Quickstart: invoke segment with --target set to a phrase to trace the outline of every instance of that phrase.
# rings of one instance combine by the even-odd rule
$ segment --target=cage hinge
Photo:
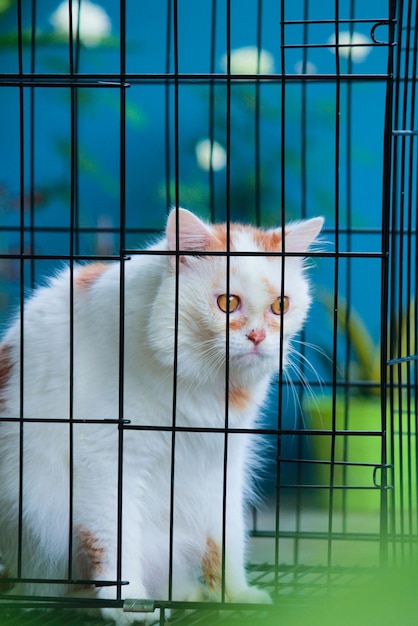
[[[150,599],[125,599],[123,603],[123,612],[145,612],[149,613],[154,612],[155,608],[155,601]]]

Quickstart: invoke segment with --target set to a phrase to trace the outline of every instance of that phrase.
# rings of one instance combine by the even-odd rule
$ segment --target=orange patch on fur
[[[227,231],[226,224],[216,224],[212,225],[212,236],[206,249],[216,251],[227,251]],[[234,233],[245,231],[250,233],[255,238],[259,230],[243,224],[231,224],[230,231],[229,230],[230,238],[229,249],[232,253],[236,249],[234,243]]]
[[[282,248],[282,232],[279,228],[279,230],[266,231],[254,229],[253,233],[254,239],[258,247],[267,252],[280,252]]]
[[[222,562],[220,548],[211,537],[208,537],[206,543],[206,551],[202,558],[203,580],[211,592],[220,588],[222,583]]]
[[[243,317],[235,318],[231,318],[230,316],[229,325],[230,329],[233,330],[240,330],[244,327],[246,323],[246,319]]]
[[[278,294],[278,291],[276,287],[270,283],[268,279],[264,278],[262,278],[262,282],[264,285],[268,294],[272,297],[272,303],[276,298],[280,296],[280,291]]]
[[[226,224],[216,224],[212,226],[212,236],[210,240],[209,244],[207,248],[208,250],[219,251],[227,251],[227,239]]]
[[[99,262],[86,265],[80,268],[75,276],[74,281],[74,285],[82,290],[86,290],[90,288],[98,278],[108,267],[108,265],[104,263]]]
[[[81,527],[77,527],[76,531],[80,541],[81,548],[85,554],[91,567],[92,567],[94,574],[98,575],[103,572],[103,558],[105,551],[103,547],[100,544],[99,540],[89,531]]]
[[[282,233],[281,229],[276,229],[266,230],[243,224],[232,224],[230,230],[230,251],[234,251],[234,232],[247,232],[253,239],[258,248],[262,251],[269,252],[280,252],[282,249]],[[227,233],[226,224],[214,224],[212,227],[212,236],[205,250],[222,251],[227,251]]]
[[[250,390],[244,387],[234,387],[230,386],[228,391],[229,405],[231,409],[238,411],[242,411],[246,409],[251,402],[252,398]]]
[[[0,347],[0,407],[5,400],[1,398],[1,394],[8,382],[10,377],[10,373],[13,365],[11,358],[11,346],[3,343]]]

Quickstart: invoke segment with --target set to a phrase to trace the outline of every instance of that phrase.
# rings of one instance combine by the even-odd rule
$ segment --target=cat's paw
[[[254,586],[250,586],[237,593],[233,594],[231,598],[232,602],[240,603],[253,604],[271,604],[272,600],[270,596],[267,591],[258,588]]]
[[[151,626],[160,622],[160,611],[158,608],[153,612],[147,613],[149,612],[140,613],[142,612],[126,612],[119,608],[103,608],[101,611],[102,617],[106,620],[113,620],[116,626],[131,626],[135,625],[142,626]],[[168,617],[167,611],[165,616]]]

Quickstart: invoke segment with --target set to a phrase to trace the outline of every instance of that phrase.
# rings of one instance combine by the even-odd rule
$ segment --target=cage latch
[[[123,612],[143,612],[150,613],[154,612],[155,608],[155,601],[150,599],[125,599],[123,603]]]
[[[386,46],[390,45],[391,42],[382,41],[377,39],[375,35],[375,31],[382,26],[390,26],[392,21],[393,24],[397,23],[396,22],[396,20],[391,20],[387,19],[389,20],[380,20],[374,24],[372,28],[371,27],[370,35],[373,42],[374,43],[381,46]],[[396,45],[394,41],[392,45]]]
[[[373,483],[375,487],[381,489],[382,487],[382,486],[378,481],[377,475],[380,470],[385,469],[393,469],[393,465],[391,464],[387,464],[383,465],[377,465],[374,467],[373,474]],[[383,487],[385,489],[393,489],[393,485],[389,484],[385,484]]]

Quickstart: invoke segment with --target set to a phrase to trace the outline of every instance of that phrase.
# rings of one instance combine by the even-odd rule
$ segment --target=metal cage
[[[125,264],[141,243],[161,230],[167,207],[195,203],[214,220],[244,219],[264,225],[312,215],[327,205],[326,248],[310,255],[317,266],[313,274],[327,286],[316,290],[322,307],[315,315],[327,327],[327,363],[318,363],[321,381],[306,366],[302,347],[301,373],[316,398],[313,402],[304,384],[278,376],[269,406],[269,418],[256,432],[268,440],[270,453],[262,489],[264,504],[248,513],[250,579],[269,590],[276,601],[273,608],[257,607],[257,616],[290,615],[295,606],[313,606],[314,600],[384,566],[412,563],[417,556],[417,333],[417,111],[415,105],[418,51],[417,6],[412,0],[390,0],[373,8],[354,0],[238,3],[231,0],[207,0],[197,9],[192,2],[158,2],[158,23],[148,3],[142,3],[143,21],[134,22],[134,2],[119,0],[112,33],[105,33],[95,53],[84,32],[82,8],[74,13],[75,0],[67,2],[67,27],[59,32],[44,29],[42,9],[35,0],[17,0],[0,9],[0,46],[5,50],[0,65],[1,107],[10,132],[2,125],[0,212],[2,317],[14,306],[22,307],[26,292],[64,261],[72,268],[77,261],[110,260],[120,262],[122,291]],[[76,610],[91,607],[96,602],[44,597],[16,597],[0,594],[1,624],[25,623],[22,608],[33,608],[31,623],[45,623],[43,609],[53,609],[47,623],[85,623]],[[250,618],[242,606],[175,602],[163,597],[139,605],[139,609],[161,608],[160,624],[166,621],[165,610],[174,609],[170,621],[184,623],[241,623]],[[205,129],[208,141],[198,184],[190,181],[193,137],[187,125],[194,116]],[[367,168],[356,153],[356,140],[369,127],[377,175],[368,182]],[[43,143],[54,133],[58,165],[51,160],[50,180],[42,167]],[[251,42],[252,62],[237,70],[234,49],[246,39]],[[135,47],[148,30],[154,34],[157,50],[147,61]],[[355,310],[368,300],[365,325],[374,326],[374,342],[370,340]],[[96,210],[107,194],[116,207],[110,219]],[[123,606],[121,580],[115,579],[112,606]],[[91,155],[94,144],[107,155],[107,171]],[[373,65],[356,63],[361,55],[375,54]],[[315,329],[307,326],[305,343],[316,340]],[[115,423],[121,432],[129,428],[120,414]],[[144,118],[152,112],[156,119],[143,131]],[[274,66],[264,54],[269,45],[274,51]],[[326,171],[326,190],[321,187],[320,170]],[[287,396],[294,393],[289,416]],[[95,179],[92,187],[85,183],[85,176]],[[355,39],[359,29],[368,35]]]

